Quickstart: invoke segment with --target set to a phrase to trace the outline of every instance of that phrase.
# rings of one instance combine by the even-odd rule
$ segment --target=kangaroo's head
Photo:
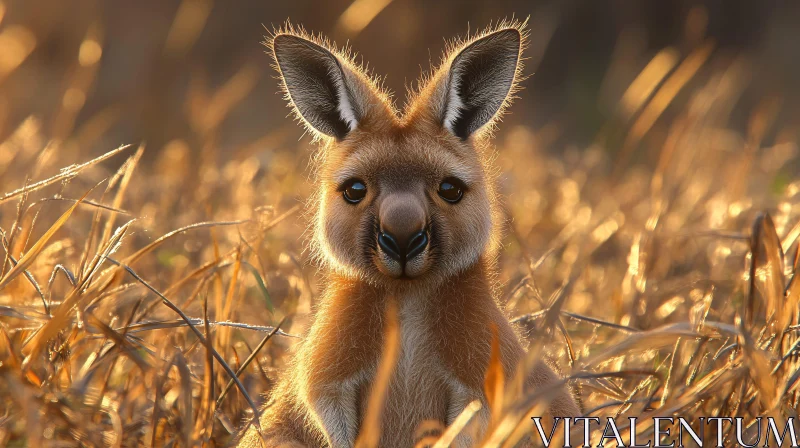
[[[452,47],[438,69],[420,83],[420,87],[402,112],[396,111],[386,93],[346,54],[336,51],[330,44],[307,34],[289,29],[277,32],[269,42],[289,101],[298,118],[324,143],[316,172],[317,192],[311,204],[315,211],[313,245],[320,260],[341,274],[378,283],[413,282],[447,278],[473,265],[496,244],[497,220],[490,152],[486,144],[493,124],[507,105],[518,78],[523,37],[523,25],[500,26]]]

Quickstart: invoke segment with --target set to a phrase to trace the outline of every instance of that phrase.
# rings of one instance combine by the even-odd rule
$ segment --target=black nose
[[[399,239],[387,232],[379,232],[378,239],[378,243],[383,252],[393,259],[404,264],[418,255],[425,249],[428,244],[428,237],[427,232],[423,230],[415,233],[403,241],[403,239]],[[406,244],[400,244],[398,240],[402,242],[408,241]]]

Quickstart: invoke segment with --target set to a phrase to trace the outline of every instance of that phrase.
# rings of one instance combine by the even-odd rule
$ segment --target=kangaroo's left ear
[[[289,100],[291,105],[312,132],[342,140],[366,120],[372,118],[392,116],[387,107],[388,101],[361,70],[331,50],[305,35],[297,35],[290,31],[278,33],[271,41],[271,48]]]
[[[450,64],[449,71],[441,81],[446,83],[445,91],[442,99],[444,103],[438,108],[442,125],[459,138],[466,139],[476,131],[491,121],[501,111],[514,85],[520,59],[522,36],[518,28],[506,28],[491,33],[473,42],[457,53]]]

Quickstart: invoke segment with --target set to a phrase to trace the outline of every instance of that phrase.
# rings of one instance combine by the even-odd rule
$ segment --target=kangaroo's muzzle
[[[419,269],[423,263],[419,259],[424,253],[429,244],[430,237],[427,227],[427,214],[424,201],[416,195],[410,192],[395,192],[384,198],[379,207],[379,228],[377,234],[377,244],[380,251],[386,257],[380,257],[387,262],[385,268],[392,274],[398,276],[408,275],[413,276]],[[408,268],[413,264],[413,269]]]

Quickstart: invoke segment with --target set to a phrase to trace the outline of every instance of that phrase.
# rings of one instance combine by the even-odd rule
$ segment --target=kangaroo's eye
[[[359,202],[366,196],[367,188],[365,184],[361,181],[357,179],[353,179],[348,181],[344,185],[343,192],[343,196],[346,201],[352,204],[355,204]]]
[[[441,182],[439,186],[438,193],[441,198],[451,203],[457,203],[462,199],[464,191],[466,188],[463,182],[458,179],[452,177],[448,177]]]

